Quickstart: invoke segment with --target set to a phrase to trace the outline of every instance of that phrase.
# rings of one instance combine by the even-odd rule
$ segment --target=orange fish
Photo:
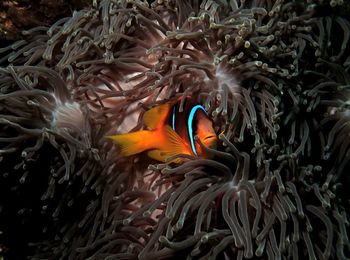
[[[108,137],[117,143],[120,147],[120,156],[131,156],[142,152],[147,151],[148,156],[156,160],[164,162],[170,157],[180,154],[199,156],[206,158],[210,157],[200,146],[193,137],[197,136],[204,145],[210,148],[216,148],[217,142],[217,136],[214,130],[212,122],[209,118],[205,109],[202,105],[198,104],[193,105],[189,98],[186,97],[182,112],[179,112],[180,100],[170,102],[157,106],[146,111],[143,117],[143,122],[148,129],[124,134],[113,135]],[[182,160],[177,160],[174,162],[179,162]]]

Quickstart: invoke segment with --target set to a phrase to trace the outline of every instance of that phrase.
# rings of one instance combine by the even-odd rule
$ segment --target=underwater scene
[[[0,5],[0,260],[43,259],[96,260],[229,259],[350,259],[350,1],[344,0],[115,0],[41,0],[4,0]]]

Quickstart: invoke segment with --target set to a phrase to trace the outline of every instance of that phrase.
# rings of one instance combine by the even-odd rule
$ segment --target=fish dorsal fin
[[[170,106],[168,103],[151,108],[150,110],[146,111],[143,117],[143,121],[146,126],[151,130],[157,129],[158,128],[162,125],[163,125],[169,112]]]
[[[170,126],[166,125],[165,127],[164,125],[164,133],[168,141],[168,145],[165,151],[164,151],[169,157],[172,156],[179,154],[191,154],[190,149],[186,143],[184,141]]]

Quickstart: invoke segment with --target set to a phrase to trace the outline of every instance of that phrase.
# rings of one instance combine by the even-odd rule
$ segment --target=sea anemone
[[[74,12],[73,16],[61,19],[49,27],[37,27],[23,32],[23,39],[0,50],[0,111],[1,219],[2,243],[12,255],[15,249],[22,248],[35,259],[166,259],[183,257],[187,259],[278,259],[282,258],[343,259],[350,257],[349,228],[349,193],[344,189],[350,182],[345,173],[349,170],[350,146],[349,141],[349,49],[350,25],[348,20],[349,6],[340,1],[213,1],[173,1],[103,0],[93,2],[92,8]],[[170,162],[158,164],[141,154],[126,158],[120,157],[118,148],[105,137],[111,134],[140,130],[143,126],[142,117],[147,109],[175,98],[191,96],[204,105],[213,121],[220,140],[217,150],[207,148],[196,138],[199,145],[213,155],[213,159],[179,155],[185,161],[179,166]],[[23,241],[18,245],[11,234],[18,224],[22,227]]]

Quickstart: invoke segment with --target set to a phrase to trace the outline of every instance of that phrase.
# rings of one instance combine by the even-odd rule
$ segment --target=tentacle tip
[[[122,223],[123,223],[124,226],[126,226],[130,224],[131,223],[131,219],[129,218],[125,219],[124,219]]]
[[[168,242],[167,238],[164,236],[160,236],[158,240],[159,242],[163,244]]]

